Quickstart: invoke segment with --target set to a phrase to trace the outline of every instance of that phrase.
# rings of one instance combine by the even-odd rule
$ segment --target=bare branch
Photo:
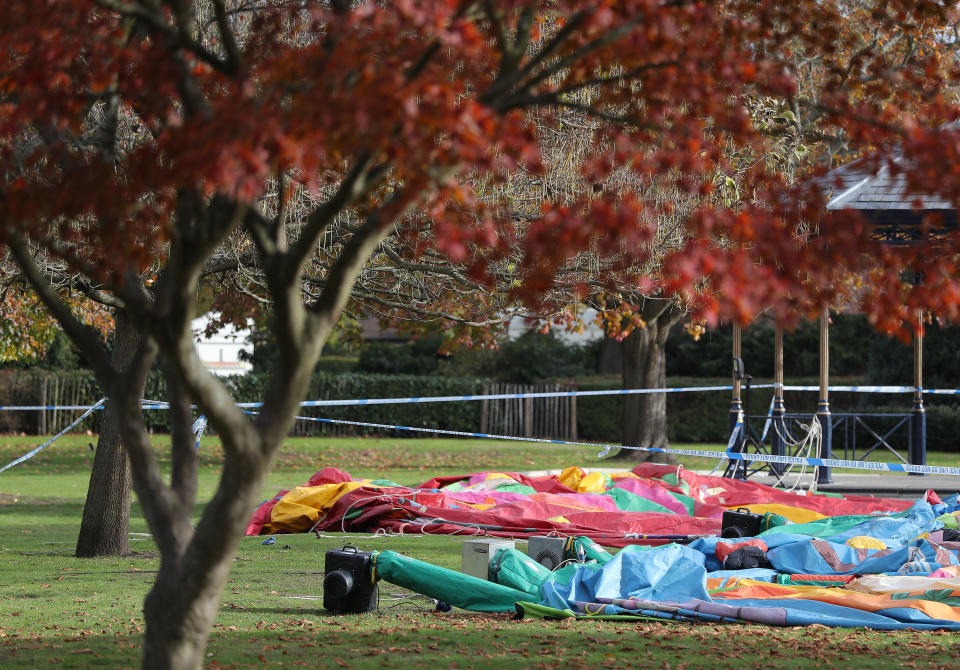
[[[59,296],[38,268],[24,238],[17,231],[12,231],[8,242],[15,260],[28,282],[50,312],[86,357],[101,378],[108,378],[116,373],[105,345],[97,331],[79,320]]]
[[[230,25],[225,6],[223,0],[213,0],[216,20],[220,37],[227,54],[227,65],[230,72],[235,72],[239,70],[242,64],[242,56],[238,46],[235,33]]]
[[[311,213],[303,229],[286,262],[294,275],[299,274],[299,269],[305,259],[313,253],[320,235],[342,210],[350,206],[379,184],[389,170],[389,164],[371,165],[372,157],[368,152],[362,152],[357,157],[334,195]]]

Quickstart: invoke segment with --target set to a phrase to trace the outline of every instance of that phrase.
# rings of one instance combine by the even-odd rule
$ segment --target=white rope
[[[822,427],[816,417],[808,424],[799,423],[800,427],[806,429],[806,434],[801,438],[795,438],[784,421],[774,421],[773,425],[777,435],[787,447],[794,451],[796,456],[807,458],[813,454],[819,456],[822,442]],[[796,490],[807,469],[807,463],[804,463],[793,485],[787,490],[791,491]],[[781,484],[787,476],[793,470],[794,464],[790,464],[779,477],[776,485]],[[816,475],[807,489],[810,494],[816,490]]]

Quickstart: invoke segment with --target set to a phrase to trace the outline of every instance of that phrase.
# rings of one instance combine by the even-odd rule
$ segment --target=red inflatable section
[[[315,474],[304,486],[266,501],[253,513],[247,534],[318,531],[417,533],[520,537],[553,533],[589,537],[606,546],[623,546],[636,543],[657,544],[720,533],[722,511],[750,505],[772,503],[829,516],[898,512],[907,509],[912,501],[858,496],[805,495],[777,489],[755,482],[702,475],[673,466],[641,463],[630,472],[596,478],[587,486],[584,471],[572,477],[530,477],[521,473],[477,473],[470,475],[435,477],[414,488],[375,484],[370,480],[355,480],[345,471],[330,466]]]

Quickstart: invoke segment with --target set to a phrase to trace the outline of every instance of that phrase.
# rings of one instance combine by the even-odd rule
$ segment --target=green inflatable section
[[[671,514],[671,510],[653,501],[633,493],[621,488],[612,488],[602,495],[613,498],[618,509],[622,511],[639,512],[657,512]]]
[[[657,617],[629,614],[579,614],[567,609],[558,609],[530,602],[518,601],[515,608],[520,619],[528,617],[542,619],[562,619],[569,618],[620,621],[635,621],[639,620],[654,621],[661,623],[670,623],[671,621]]]
[[[574,539],[574,547],[575,555],[582,555],[586,561],[592,560],[597,561],[600,565],[604,565],[611,560],[613,556],[593,540],[587,537],[579,536]]]
[[[958,513],[949,513],[941,516],[937,518],[937,521],[941,522],[945,529],[949,529],[958,530],[958,519],[956,515]]]
[[[780,533],[804,535],[821,538],[826,538],[843,532],[865,521],[877,518],[877,515],[853,515],[845,516],[830,517],[811,522],[792,524],[774,527],[760,533],[758,537],[762,537]]]
[[[539,597],[539,585],[551,574],[550,570],[519,550],[507,548],[500,548],[495,554],[489,565],[489,577],[492,582],[522,591],[531,596]]]
[[[529,593],[427,563],[388,550],[381,552],[374,552],[371,556],[376,574],[383,580],[460,608],[484,612],[514,612],[516,602],[537,597],[537,592]]]

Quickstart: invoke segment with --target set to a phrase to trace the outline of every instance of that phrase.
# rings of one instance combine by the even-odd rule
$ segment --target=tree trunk
[[[102,421],[76,548],[76,556],[81,558],[88,557],[125,555],[131,553],[129,542],[129,526],[131,491],[131,478],[129,460],[120,438],[119,424],[120,408],[108,398]],[[127,370],[140,341],[140,335],[130,325],[121,311],[117,311],[112,361],[121,372]]]
[[[170,493],[176,502],[166,508],[167,522],[161,530],[155,520],[151,525],[160,548],[161,562],[157,578],[144,603],[145,628],[142,666],[143,670],[198,670],[202,669],[211,628],[218,612],[220,598],[247,523],[261,492],[272,457],[292,427],[300,399],[305,395],[312,370],[331,326],[327,325],[324,332],[320,332],[301,348],[297,363],[275,378],[274,384],[282,389],[283,401],[279,406],[265,404],[257,418],[254,431],[243,415],[237,417],[245,430],[231,430],[229,425],[218,425],[218,433],[224,443],[224,464],[218,488],[194,527],[193,522],[196,468],[190,422],[185,385],[179,380],[171,380],[167,387],[167,397],[172,409],[171,434],[174,463]],[[128,407],[126,422],[121,426],[130,441],[147,446],[141,415]],[[141,487],[150,484],[137,476],[133,482],[142,501]],[[276,391],[272,397],[279,398],[282,391]],[[139,472],[134,458],[135,474]]]
[[[666,361],[665,346],[670,330],[682,317],[683,312],[670,301],[655,299],[646,301],[642,314],[647,326],[635,330],[621,342],[624,389],[666,388]],[[667,427],[666,393],[651,393],[647,394],[632,394],[624,396],[623,445],[657,448],[668,448]],[[616,457],[641,462],[648,460],[674,464],[678,461],[673,455],[646,451],[622,449]]]
[[[204,657],[211,629],[219,608],[220,597],[229,574],[237,548],[255,501],[254,490],[258,492],[263,478],[255,477],[252,481],[242,482],[236,479],[235,499],[227,504],[228,513],[216,521],[221,524],[217,532],[210,532],[202,519],[195,532],[199,537],[194,537],[181,560],[162,558],[159,574],[144,602],[145,627],[142,666],[143,670],[200,670],[204,664]]]
[[[264,445],[237,444],[238,451],[246,454],[226,458],[219,487],[195,527],[190,523],[192,506],[179,505],[176,522],[169,530],[177,550],[161,549],[161,566],[156,580],[144,602],[145,631],[142,665],[143,670],[201,670],[211,628],[218,611],[220,598],[245,528],[263,485],[271,450]]]

